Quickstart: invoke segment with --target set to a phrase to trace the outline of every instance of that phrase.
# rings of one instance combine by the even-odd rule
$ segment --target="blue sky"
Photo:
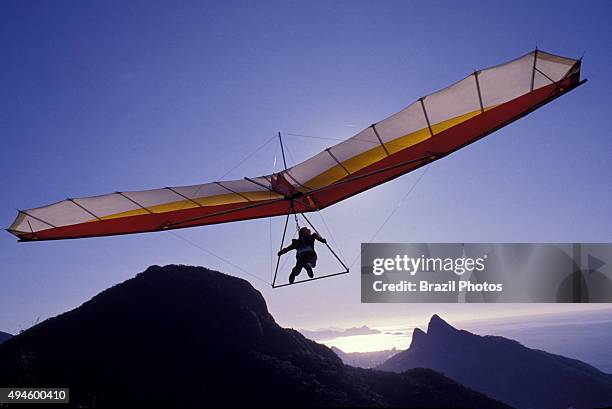
[[[318,1],[304,2],[0,1],[0,128],[4,147],[0,169],[0,219],[5,227],[13,221],[16,208],[31,208],[69,197],[214,181],[278,131],[343,139],[408,105],[417,98],[445,86],[480,68],[500,63],[532,50],[536,44],[543,50],[572,57],[584,56],[583,73],[590,83],[487,138],[432,165],[406,201],[399,202],[423,171],[418,171],[327,209],[323,214],[344,257],[351,262],[393,209],[400,207],[375,240],[382,242],[607,242],[612,240],[612,130],[609,99],[612,92],[611,2],[366,2]],[[152,264],[180,263],[202,265],[242,277],[243,273],[166,232],[151,234],[59,242],[19,244],[7,233],[0,235],[1,284],[0,289],[0,330],[12,332],[76,306],[107,287],[133,276]],[[420,321],[435,311],[455,319],[567,310],[586,306],[554,305],[360,305],[357,274],[274,291],[255,279],[247,277],[265,296],[271,311],[282,325],[305,328]],[[280,240],[281,221],[268,219],[185,230],[179,234],[267,280],[270,276],[271,248]],[[269,173],[280,160],[275,144],[269,144],[226,178]],[[300,161],[328,146],[330,141],[286,136],[291,161]],[[322,253],[319,273],[337,268]],[[322,226],[319,214],[312,219]]]

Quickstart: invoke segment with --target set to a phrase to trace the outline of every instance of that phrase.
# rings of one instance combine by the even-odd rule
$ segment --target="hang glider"
[[[437,160],[505,126],[584,83],[580,78],[580,61],[536,50],[509,62],[479,71],[444,89],[421,98],[401,111],[368,127],[352,137],[325,150],[301,163],[275,174],[243,179],[141,191],[118,192],[94,197],[71,198],[46,206],[20,211],[8,231],[23,241],[32,241],[79,238],[160,231],[275,216],[309,212],[322,209]]]

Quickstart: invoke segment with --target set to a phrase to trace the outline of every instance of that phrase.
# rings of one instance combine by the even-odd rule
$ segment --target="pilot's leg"
[[[311,262],[307,262],[304,266],[304,267],[306,270],[309,277],[309,278],[313,278],[314,277],[314,273],[312,267]]]
[[[310,257],[304,265],[304,267],[306,270],[309,277],[310,278],[314,278],[314,274],[313,269],[316,265],[316,255]]]
[[[302,263],[298,260],[293,268],[289,277],[289,281],[292,285],[294,283],[295,279],[300,273],[303,267]]]

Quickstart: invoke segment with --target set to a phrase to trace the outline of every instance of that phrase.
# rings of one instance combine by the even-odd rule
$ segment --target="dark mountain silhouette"
[[[331,349],[345,364],[362,368],[373,368],[381,364],[400,351],[395,349],[367,352],[355,352],[347,353],[336,347],[332,346]]]
[[[431,319],[426,333],[418,328],[414,330],[412,342],[410,348],[397,354],[377,368],[400,373],[413,368],[429,368],[440,372],[465,385],[518,408],[588,408],[608,406],[612,405],[612,377],[583,362],[538,350],[528,348],[513,340],[496,336],[479,336],[466,331],[454,328],[435,314]]]
[[[268,312],[264,298],[247,281],[202,268],[170,265],[164,267],[152,266],[136,277],[103,292],[76,309],[45,321],[12,338],[0,346],[0,386],[70,386],[71,405],[85,407],[218,407],[390,406],[405,407],[459,407],[502,408],[507,406],[469,389],[431,370],[419,369],[400,374],[356,368],[344,365],[330,349],[307,339],[295,330],[280,328]]]
[[[1,344],[13,336],[11,334],[0,331],[0,344]]]

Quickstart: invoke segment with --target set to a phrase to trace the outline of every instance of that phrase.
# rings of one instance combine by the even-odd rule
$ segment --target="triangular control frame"
[[[276,266],[272,282],[271,284],[272,288],[279,288],[298,284],[336,276],[350,273],[350,270],[342,260],[326,241],[324,244],[335,258],[342,266],[343,270],[338,272],[306,279],[289,283],[278,284],[276,283],[278,271],[279,269],[281,256],[277,256]],[[300,214],[308,224],[316,233],[320,235],[316,228],[302,212],[295,211],[292,205],[290,212],[287,214],[284,226],[280,247],[281,250],[284,245],[289,219],[292,214],[297,218],[297,214]]]
[[[342,266],[344,270],[334,273],[298,281],[291,283],[276,284],[276,281],[280,264],[281,255],[277,256],[277,260],[274,275],[271,284],[272,288],[279,288],[297,284],[304,283],[320,279],[346,274],[350,272],[349,268],[336,253],[326,241],[325,245],[336,259]],[[300,214],[308,224],[316,233],[320,235],[318,230],[302,212],[295,210],[294,199],[291,199],[291,205],[287,214],[284,226],[280,247],[281,250],[284,245],[289,219],[292,213],[296,219],[296,223],[298,225],[297,214]],[[285,170],[287,170],[287,165],[281,133],[279,131],[278,135],[280,147],[282,155],[283,163]]]

